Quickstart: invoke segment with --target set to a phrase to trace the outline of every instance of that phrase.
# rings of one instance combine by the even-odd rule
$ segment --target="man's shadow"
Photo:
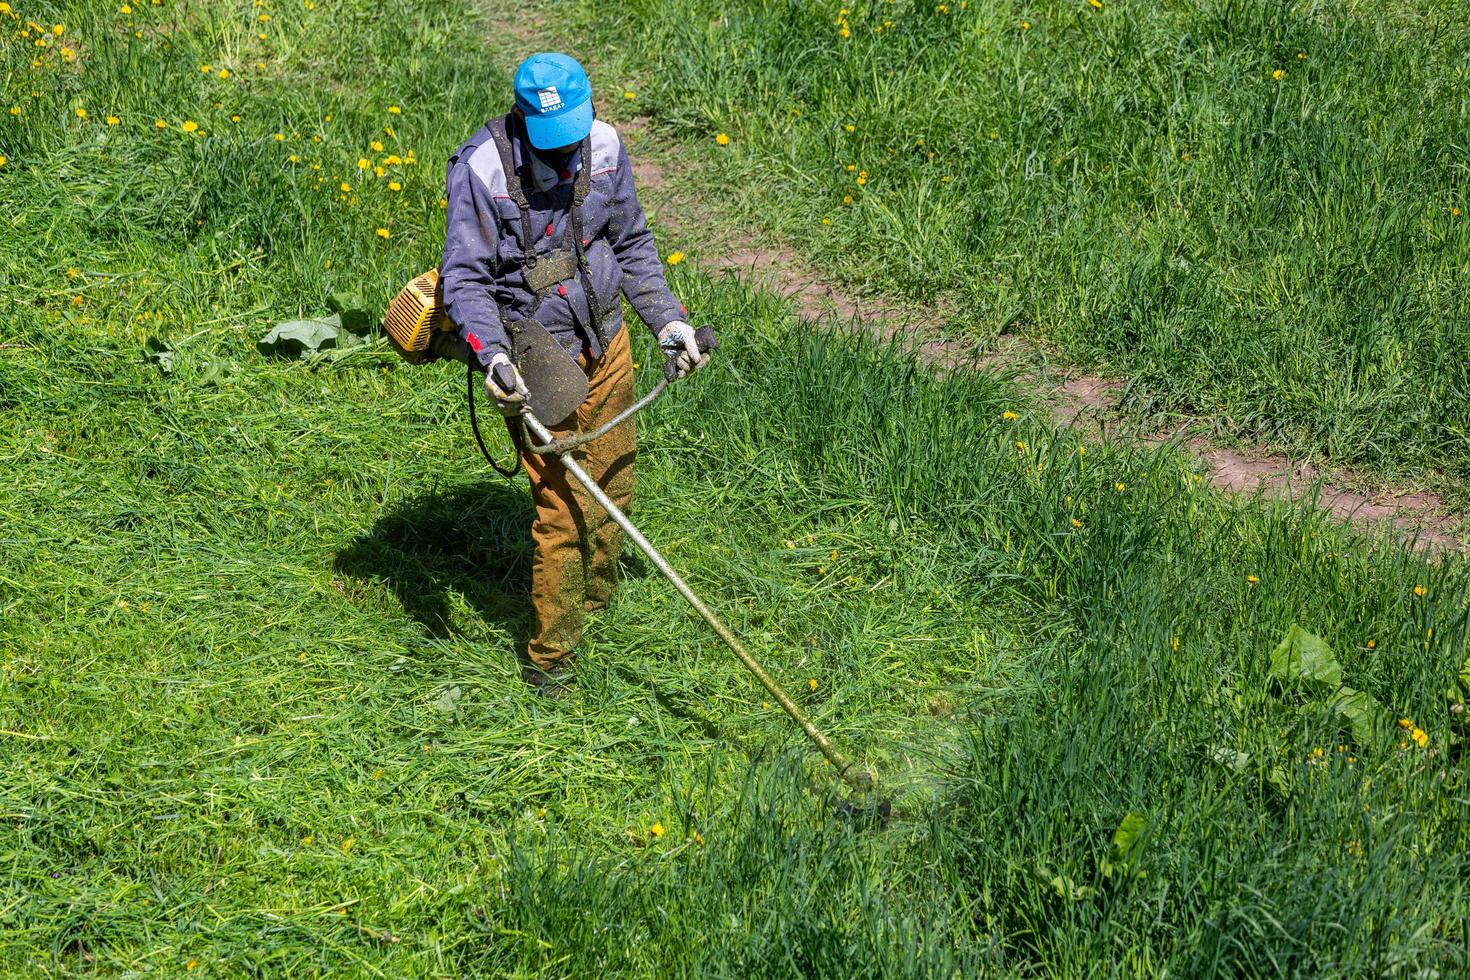
[[[436,637],[454,634],[449,595],[457,592],[483,619],[503,625],[511,634],[517,649],[523,646],[532,626],[528,596],[532,549],[529,532],[535,508],[521,485],[495,481],[431,492],[393,503],[371,528],[338,552],[334,567],[340,573],[360,579],[386,581],[406,612]]]

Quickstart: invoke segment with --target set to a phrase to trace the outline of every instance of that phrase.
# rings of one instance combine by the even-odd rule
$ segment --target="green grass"
[[[1343,975],[1464,971],[1467,924],[1463,763],[1446,689],[1465,656],[1470,581],[1459,558],[1432,564],[1389,543],[1351,539],[1311,511],[1223,501],[1169,450],[1145,454],[1060,432],[1003,376],[931,377],[904,353],[795,322],[775,300],[675,267],[675,288],[726,339],[715,364],[644,416],[637,521],[845,749],[877,769],[898,813],[884,829],[835,817],[824,765],[649,566],[633,558],[616,604],[592,622],[573,699],[543,703],[518,683],[514,653],[527,628],[528,501],[524,486],[488,477],[465,431],[459,371],[402,366],[383,344],[305,363],[264,358],[253,343],[278,318],[321,310],[332,290],[361,290],[376,304],[435,256],[441,160],[499,101],[506,82],[458,5],[428,2],[271,7],[261,43],[261,7],[218,1],[114,13],[79,3],[20,12],[65,27],[77,60],[31,72],[32,48],[3,42],[17,119],[0,118],[0,236],[0,717],[0,970],[7,974],[800,975]],[[1268,679],[1270,651],[1293,621],[1331,642],[1349,683],[1428,732],[1424,749],[1380,731],[1354,739],[1315,693]],[[1130,812],[1145,819],[1137,848],[1117,854],[1111,837]],[[419,162],[370,176],[355,165],[411,150]],[[149,355],[163,343],[176,355],[168,373]]]
[[[1455,496],[1470,470],[1467,269],[1470,265],[1470,60],[1470,18],[1463,4],[1427,0],[1377,4],[1107,0],[1096,10],[1086,0],[804,3],[637,0],[581,6],[585,48],[606,63],[607,84],[637,91],[636,105],[675,135],[704,143],[723,200],[744,220],[796,243],[823,276],[927,302],[944,295],[950,330],[989,343],[1000,331],[1017,331],[1131,380],[1129,406],[1149,418],[1183,411],[1216,419],[1222,433],[1265,441],[1380,478],[1427,480]]]

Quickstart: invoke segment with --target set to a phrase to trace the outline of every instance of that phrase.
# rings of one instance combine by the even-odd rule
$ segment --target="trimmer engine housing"
[[[408,362],[418,364],[433,359],[432,342],[435,333],[450,328],[442,304],[439,269],[434,268],[409,281],[389,303],[384,317],[384,329],[395,349]]]

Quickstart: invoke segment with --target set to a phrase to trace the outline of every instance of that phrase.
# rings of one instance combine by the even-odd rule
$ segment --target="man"
[[[654,332],[667,357],[676,357],[680,376],[705,365],[682,305],[669,291],[653,239],[637,199],[628,158],[614,127],[595,119],[590,82],[578,62],[564,54],[542,53],[527,58],[514,73],[514,109],[483,127],[448,160],[447,229],[441,271],[443,300],[462,337],[486,371],[487,390],[508,422],[523,410],[528,391],[512,360],[517,323],[529,318],[539,322],[586,374],[590,393],[577,412],[552,430],[557,437],[595,428],[634,402],[633,368],[628,333],[622,326],[620,294]],[[606,606],[615,587],[622,532],[554,459],[522,450],[520,458],[530,478],[535,507],[531,595],[536,620],[522,676],[542,693],[556,697],[572,682],[571,658],[581,636],[584,613]],[[578,451],[579,461],[620,509],[629,510],[634,486],[635,433],[631,420]],[[515,381],[502,389],[497,377]]]

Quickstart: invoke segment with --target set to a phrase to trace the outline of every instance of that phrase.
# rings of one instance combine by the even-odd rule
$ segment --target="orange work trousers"
[[[582,636],[584,613],[606,606],[616,586],[622,531],[553,456],[523,452],[520,459],[529,476],[534,505],[531,597],[536,623],[526,651],[531,662],[545,671],[567,660]],[[634,380],[628,328],[625,324],[610,341],[602,357],[591,361],[585,353],[576,360],[588,378],[589,395],[575,414],[550,430],[557,438],[598,427],[634,403]],[[634,420],[630,419],[599,439],[572,450],[574,458],[620,510],[629,512],[634,490],[636,445]]]

